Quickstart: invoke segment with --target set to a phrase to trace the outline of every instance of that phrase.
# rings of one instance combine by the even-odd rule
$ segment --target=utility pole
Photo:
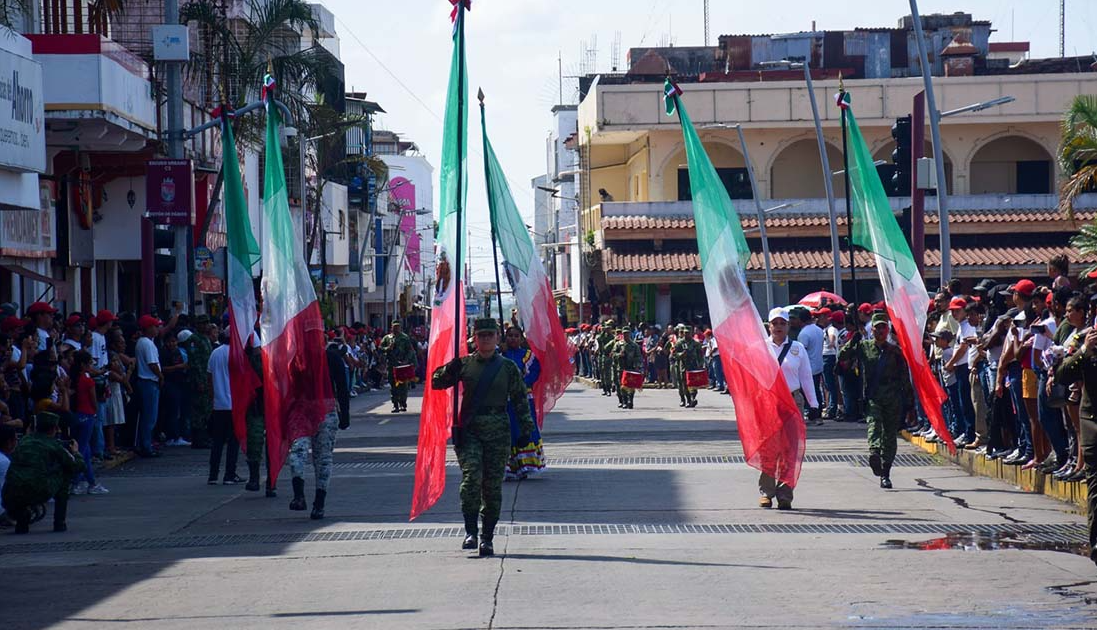
[[[823,132],[810,69],[810,58],[804,58],[803,66],[815,127],[817,141],[823,173],[824,184],[827,200],[827,206],[830,219],[830,236],[832,255],[833,277],[832,281],[835,293],[843,296],[842,273],[837,222],[837,212],[833,188],[832,173]]]
[[[173,227],[174,237],[175,265],[174,280],[172,284],[172,301],[183,303],[185,312],[190,312],[194,301],[193,297],[194,285],[191,275],[193,271],[193,228],[189,216],[186,225]],[[167,115],[167,146],[169,158],[184,159],[184,149],[183,100],[180,62],[171,61],[166,63]],[[164,0],[163,24],[174,25],[178,24],[179,15],[178,0]]]
[[[741,125],[736,125],[740,146],[746,165],[752,189],[752,197],[756,210],[764,258],[766,304],[765,313],[774,307],[772,266],[769,247],[765,224],[765,214],[762,208],[760,198],[761,192],[758,187],[753,168],[745,140]]]
[[[709,0],[703,0],[704,26],[704,46],[709,46],[710,36],[710,5]]]
[[[1065,57],[1065,0],[1060,0],[1059,7],[1059,54],[1060,58]]]

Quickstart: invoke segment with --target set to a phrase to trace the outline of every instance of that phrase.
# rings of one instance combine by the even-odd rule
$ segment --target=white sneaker
[[[352,390],[349,392],[349,396],[352,398],[353,398],[358,396],[358,393]]]
[[[164,446],[169,447],[177,446],[177,440],[173,439],[169,440],[164,443]]]
[[[109,490],[101,484],[96,484],[96,485],[89,487],[86,494],[93,495],[102,495],[109,494]]]
[[[177,438],[179,439],[175,440],[175,445],[183,447],[190,446],[191,444],[192,443],[182,438]]]
[[[80,481],[71,488],[70,495],[77,495],[86,494],[88,490],[88,484],[84,481]]]

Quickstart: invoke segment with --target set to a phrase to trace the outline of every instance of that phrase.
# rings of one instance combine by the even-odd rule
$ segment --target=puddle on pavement
[[[1089,544],[1078,542],[1041,540],[1035,536],[1013,532],[987,535],[975,532],[948,533],[946,536],[922,541],[892,540],[885,541],[882,546],[889,549],[905,549],[929,551],[940,550],[991,551],[1008,549],[1050,551],[1068,553],[1089,558]]]

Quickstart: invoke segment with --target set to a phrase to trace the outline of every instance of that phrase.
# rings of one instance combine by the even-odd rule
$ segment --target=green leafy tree
[[[1062,138],[1059,150],[1058,159],[1064,178],[1060,186],[1060,208],[1068,218],[1074,219],[1074,205],[1079,195],[1097,190],[1097,95],[1080,95],[1075,97],[1064,116],[1062,124]],[[1084,257],[1097,255],[1097,221],[1081,226],[1078,234],[1072,239],[1072,243]]]

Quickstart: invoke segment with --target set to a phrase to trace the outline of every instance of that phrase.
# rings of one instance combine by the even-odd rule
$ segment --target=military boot
[[[293,477],[291,480],[293,492],[294,496],[289,505],[289,509],[293,511],[303,511],[307,509],[307,505],[304,492],[304,482],[303,478],[297,477]]]
[[[31,510],[25,507],[21,507],[15,510],[9,511],[9,515],[15,520],[15,525],[14,534],[28,534],[31,521]]]
[[[247,464],[249,473],[249,477],[244,490],[256,492],[260,489],[259,472],[260,466],[259,462],[253,462],[249,461]]]
[[[53,532],[63,532],[67,531],[67,516],[68,492],[63,492],[54,498],[53,527]]]
[[[462,544],[462,550],[469,550],[476,549],[478,545],[478,516],[474,514],[471,516],[465,515],[465,526],[466,536]]]
[[[883,489],[891,489],[893,486],[892,482],[890,478],[891,462],[884,462],[881,468],[880,487]]]
[[[313,520],[320,520],[324,518],[324,511],[326,496],[326,490],[316,489],[314,499],[313,508],[310,517]]]
[[[497,521],[491,521],[485,520],[481,540],[479,547],[479,557],[488,557],[494,555],[493,542],[493,537],[496,524]]]

